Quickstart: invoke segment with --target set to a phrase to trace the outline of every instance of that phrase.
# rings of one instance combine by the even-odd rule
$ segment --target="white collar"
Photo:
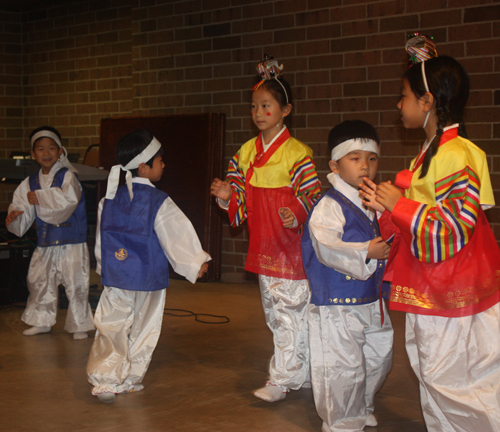
[[[348,184],[339,176],[341,175],[331,172],[327,176],[328,180],[337,191],[341,193],[352,202],[367,215],[371,216],[375,213],[368,209],[363,205],[363,201],[359,193],[359,191]]]

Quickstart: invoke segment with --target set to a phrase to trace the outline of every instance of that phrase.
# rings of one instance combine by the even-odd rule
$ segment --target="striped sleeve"
[[[296,215],[299,225],[304,223],[310,210],[313,205],[321,196],[321,184],[318,178],[313,160],[308,155],[302,159],[294,163],[293,167],[288,171],[291,179],[291,184],[298,202],[303,210],[299,216],[296,211],[292,207],[292,210]]]
[[[232,191],[231,199],[228,211],[231,225],[234,227],[238,226],[247,219],[246,197],[245,190],[245,176],[243,172],[239,167],[238,160],[239,162],[239,151],[229,162],[228,172],[225,180],[230,183]]]
[[[448,176],[435,183],[436,206],[427,205],[403,198],[399,200],[393,212],[393,220],[400,227],[405,240],[410,246],[413,255],[421,261],[427,263],[434,263],[442,261],[455,255],[465,246],[473,234],[480,207],[479,191],[480,187],[480,180],[476,173],[469,167],[465,167],[464,169]]]

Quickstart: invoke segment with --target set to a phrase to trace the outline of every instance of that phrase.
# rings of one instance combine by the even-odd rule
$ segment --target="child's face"
[[[344,181],[357,190],[360,183],[363,183],[363,178],[366,177],[373,181],[377,172],[379,159],[376,153],[360,150],[356,150],[347,154],[338,160],[336,161],[331,160],[329,163],[330,168],[334,173],[339,174]]]
[[[277,126],[278,123],[291,112],[291,105],[289,104],[282,108],[278,102],[269,91],[263,88],[260,88],[252,93],[251,112],[253,123],[262,131],[267,131]]]
[[[160,180],[163,174],[164,169],[165,165],[162,159],[162,155],[159,155],[154,159],[152,168],[149,169],[148,179],[152,182],[156,182]]]
[[[31,152],[32,158],[36,160],[41,167],[44,174],[48,174],[55,163],[56,163],[63,152],[63,149],[58,146],[52,139],[47,137],[44,137],[37,140]]]
[[[400,111],[401,117],[404,127],[409,129],[422,128],[424,124],[427,113],[423,110],[424,102],[423,100],[418,98],[413,92],[407,79],[402,80],[401,98],[397,105],[397,106]]]

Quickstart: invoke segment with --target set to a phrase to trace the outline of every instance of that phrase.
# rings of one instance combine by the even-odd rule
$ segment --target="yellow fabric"
[[[488,167],[486,156],[484,152],[470,141],[464,138],[458,136],[440,147],[437,153],[431,161],[428,173],[424,178],[420,179],[422,165],[417,169],[412,177],[411,186],[405,193],[405,197],[424,204],[435,206],[436,202],[435,186],[437,182],[441,181],[445,178],[462,170],[467,166],[471,168],[478,176],[480,181],[480,204],[490,206],[495,204]],[[413,169],[416,159],[411,162],[410,169]]]
[[[308,156],[312,159],[313,155],[312,149],[297,139],[290,137],[287,141],[280,146],[272,155],[265,165],[260,167],[254,167],[254,173],[250,180],[250,184],[255,187],[264,188],[276,188],[289,186],[291,184],[290,171],[296,163]],[[245,178],[248,168],[250,167],[250,163],[254,163],[257,153],[256,144],[257,136],[244,144],[239,151],[239,155],[238,168],[244,171]]]

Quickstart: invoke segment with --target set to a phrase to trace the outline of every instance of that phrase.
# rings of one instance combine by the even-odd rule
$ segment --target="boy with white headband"
[[[26,178],[14,192],[13,201],[9,208],[6,224],[9,231],[22,237],[35,220],[38,234],[37,246],[31,260],[27,278],[27,282],[30,295],[22,319],[26,323],[33,326],[22,333],[28,336],[49,332],[56,321],[58,290],[59,283],[64,285],[69,303],[65,326],[65,330],[73,334],[74,339],[87,339],[87,331],[94,330],[91,308],[88,300],[89,286],[89,254],[87,244],[87,222],[84,196],[81,185],[74,174],[75,170],[66,158],[66,152],[61,143],[61,135],[55,128],[44,126],[34,130],[30,136],[32,149],[31,154],[41,167],[40,171]]]
[[[120,139],[116,151],[117,160],[121,164],[112,168],[109,178],[106,197],[99,203],[95,251],[97,266],[104,288],[95,315],[96,334],[87,365],[88,380],[93,386],[92,393],[105,403],[114,403],[117,394],[143,390],[142,382],[160,335],[168,281],[169,262],[175,271],[193,283],[206,272],[210,256],[203,250],[192,224],[166,193],[155,188],[152,182],[158,182],[163,175],[162,146],[149,130],[139,130]],[[120,170],[126,171],[126,185],[118,187]]]
[[[374,396],[383,383],[392,363],[392,348],[393,332],[391,322],[382,299],[382,277],[386,260],[391,247],[381,239],[374,212],[365,207],[358,191],[358,186],[366,177],[373,181],[377,173],[380,141],[374,128],[364,121],[352,120],[343,122],[331,130],[328,139],[331,156],[329,164],[331,172],[327,177],[333,187],[314,205],[306,224],[302,240],[303,262],[311,289],[311,307],[309,311],[309,334],[311,357],[311,373],[313,392],[317,411],[323,422],[323,432],[334,431],[361,431],[366,426],[376,426],[377,422],[374,416]]]

